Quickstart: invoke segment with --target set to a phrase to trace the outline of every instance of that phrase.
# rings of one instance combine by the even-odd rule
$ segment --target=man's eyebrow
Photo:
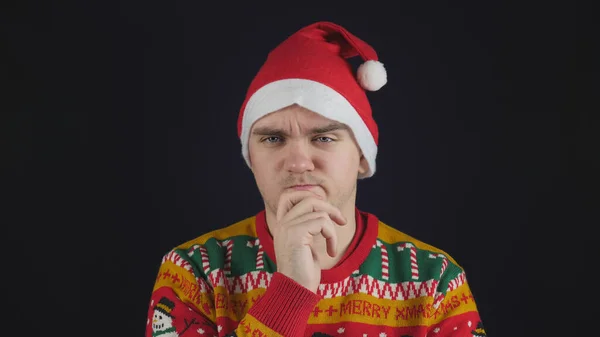
[[[313,128],[309,131],[309,134],[321,134],[341,130],[349,130],[348,126],[342,123],[337,122],[333,122],[324,126],[321,126]],[[281,129],[268,126],[261,126],[255,128],[252,132],[253,135],[265,136],[268,135],[284,136],[287,135],[287,132]]]
[[[334,131],[343,130],[349,130],[348,126],[342,123],[336,122],[334,122],[327,125],[320,127],[318,127],[311,129],[310,134],[319,134],[326,133]]]
[[[286,134],[286,132],[281,129],[267,126],[264,126],[260,127],[256,127],[252,132],[253,135],[266,136],[276,135],[277,136],[282,136]]]

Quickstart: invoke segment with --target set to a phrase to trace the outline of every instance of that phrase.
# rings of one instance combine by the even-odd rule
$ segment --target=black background
[[[340,4],[278,3],[264,5],[178,1],[161,2],[125,1],[13,3],[2,9],[5,89],[2,96],[3,144],[9,145],[2,167],[7,170],[4,237],[5,241],[4,289],[9,317],[1,331],[16,331],[14,335],[139,336],[144,334],[149,297],[162,255],[174,246],[206,232],[253,215],[263,206],[250,172],[243,161],[236,131],[237,115],[247,87],[270,49],[301,27],[318,20],[335,21],[372,45],[387,68],[389,83],[379,91],[369,94],[381,135],[376,176],[359,182],[358,206],[391,225],[450,253],[465,268],[489,336],[556,335],[569,312],[578,312],[578,319],[564,326],[572,332],[590,323],[571,301],[592,295],[594,282],[577,278],[592,267],[584,262],[594,248],[578,228],[592,227],[597,207],[591,193],[592,174],[599,167],[592,110],[579,100],[590,89],[582,84],[589,73],[580,66],[588,45],[577,31],[583,13],[570,6],[548,3],[428,2]],[[573,280],[578,286],[563,286]]]

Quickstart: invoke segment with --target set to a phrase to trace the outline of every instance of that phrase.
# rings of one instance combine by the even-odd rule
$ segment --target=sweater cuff
[[[269,286],[262,297],[249,309],[248,313],[271,329],[286,337],[303,336],[310,313],[321,299],[321,297],[290,278],[276,271],[272,277]]]

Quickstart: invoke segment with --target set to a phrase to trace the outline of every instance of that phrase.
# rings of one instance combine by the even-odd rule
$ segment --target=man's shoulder
[[[195,246],[203,246],[210,242],[217,242],[221,243],[227,240],[234,240],[241,237],[246,238],[252,237],[253,238],[257,237],[256,226],[256,215],[253,215],[236,222],[228,224],[222,227],[212,230],[192,239],[178,245],[175,249],[188,249]]]
[[[444,256],[451,262],[458,266],[457,261],[452,256],[442,249],[416,238],[380,220],[379,219],[378,240],[394,246],[410,248],[413,247],[418,250],[432,254],[439,254]]]

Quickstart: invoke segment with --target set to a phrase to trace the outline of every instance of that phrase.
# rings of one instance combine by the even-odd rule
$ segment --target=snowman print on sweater
[[[171,313],[174,307],[174,303],[165,297],[164,297],[155,305],[152,320],[152,325],[153,337],[177,337],[179,336],[175,329],[173,325],[173,317]]]

